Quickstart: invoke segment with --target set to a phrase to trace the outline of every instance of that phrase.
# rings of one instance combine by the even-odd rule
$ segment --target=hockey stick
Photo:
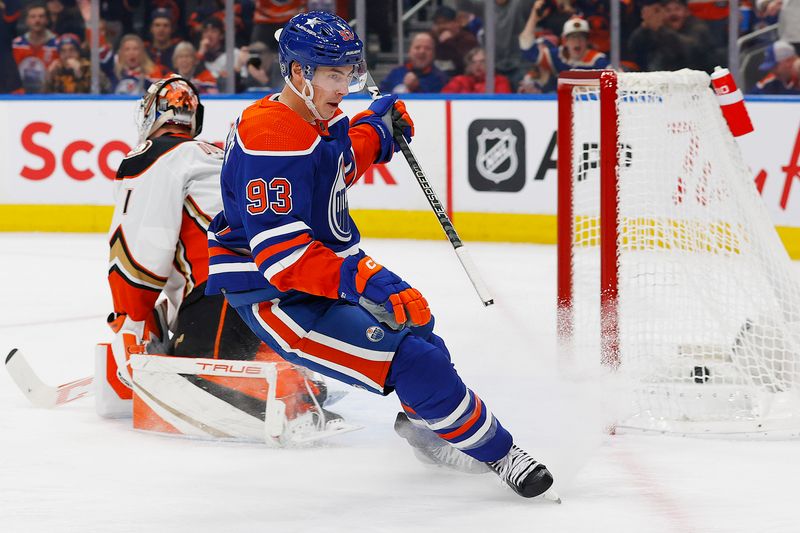
[[[92,376],[87,377],[57,386],[51,386],[44,383],[34,371],[24,357],[22,352],[15,348],[8,355],[5,362],[6,368],[13,381],[34,406],[42,408],[53,408],[93,394],[94,392]],[[329,390],[326,398],[323,403],[324,407],[329,407],[339,401],[347,395],[348,391],[344,390]]]
[[[424,193],[431,207],[454,250],[466,273],[473,285],[484,306],[492,305],[494,301],[490,294],[488,289],[455,229],[450,219],[427,178],[417,159],[399,128],[394,128],[392,124],[394,139],[399,145],[404,156],[411,170]],[[367,72],[366,90],[374,101],[382,96],[371,74]]]
[[[6,368],[12,379],[33,405],[37,407],[51,408],[68,403],[91,394],[93,390],[93,377],[87,377],[57,386],[51,386],[44,383],[35,373],[23,356],[22,352],[15,348],[8,355],[5,361]]]

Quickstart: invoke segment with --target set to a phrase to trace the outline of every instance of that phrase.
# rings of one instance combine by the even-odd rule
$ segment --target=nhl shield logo
[[[521,122],[511,119],[480,119],[472,122],[468,128],[469,144],[468,152],[469,162],[469,181],[474,189],[480,191],[492,191],[515,192],[520,191],[525,183],[525,131]]]
[[[371,326],[366,331],[366,335],[369,340],[373,342],[378,342],[383,339],[385,334],[382,328],[375,326]]]
[[[517,139],[509,127],[503,130],[483,128],[481,133],[477,136],[478,150],[475,162],[476,167],[480,175],[486,179],[495,183],[500,183],[509,179],[516,171],[518,167],[518,159],[516,149]]]

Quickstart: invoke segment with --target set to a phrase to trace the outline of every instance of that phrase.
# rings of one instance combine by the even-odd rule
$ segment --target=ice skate
[[[547,491],[553,484],[552,474],[547,470],[546,466],[538,462],[516,445],[512,445],[510,451],[502,458],[496,461],[486,463],[490,469],[494,472],[518,494],[524,497],[529,498],[541,495]]]
[[[411,445],[416,457],[423,463],[449,468],[461,472],[476,474],[488,473],[490,469],[488,465],[473,458],[450,445],[431,430],[414,424],[405,413],[399,412],[394,425],[395,432],[402,437]]]

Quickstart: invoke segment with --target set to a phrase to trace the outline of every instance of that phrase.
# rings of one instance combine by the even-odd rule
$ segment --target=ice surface
[[[253,444],[235,444],[162,437],[133,431],[128,422],[97,419],[91,400],[84,399],[52,411],[32,409],[4,371],[0,371],[0,533],[133,532],[402,532],[411,531],[572,532],[800,532],[797,484],[800,479],[800,441],[718,441],[646,436],[605,436],[602,429],[615,405],[601,383],[565,384],[555,379],[555,249],[547,246],[470,243],[471,252],[498,304],[484,310],[447,242],[366,240],[362,248],[424,292],[437,318],[437,330],[447,341],[461,375],[514,434],[516,442],[551,467],[563,504],[522,500],[491,475],[471,476],[425,467],[416,461],[406,443],[391,431],[398,401],[355,390],[335,407],[350,420],[367,428],[306,449],[272,449]],[[3,355],[14,346],[24,348],[31,364],[47,383],[61,383],[91,374],[93,345],[111,337],[104,320],[112,305],[105,281],[107,249],[104,235],[0,234],[0,349]]]

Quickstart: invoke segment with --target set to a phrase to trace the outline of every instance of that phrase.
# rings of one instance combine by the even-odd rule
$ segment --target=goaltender
[[[212,218],[223,208],[219,183],[223,152],[217,146],[195,139],[202,131],[203,109],[197,89],[189,80],[174,74],[153,84],[138,104],[137,121],[140,143],[121,163],[114,182],[115,206],[109,234],[110,249],[108,279],[112,294],[114,313],[108,318],[115,335],[111,347],[120,381],[130,388],[133,382],[128,365],[130,354],[141,350],[142,344],[150,354],[224,359],[277,361],[279,387],[283,394],[314,392],[315,400],[308,399],[310,408],[324,402],[325,386],[322,379],[303,369],[282,361],[254,335],[221,295],[204,296],[209,269],[207,230]],[[122,416],[126,413],[115,413],[110,416]]]

